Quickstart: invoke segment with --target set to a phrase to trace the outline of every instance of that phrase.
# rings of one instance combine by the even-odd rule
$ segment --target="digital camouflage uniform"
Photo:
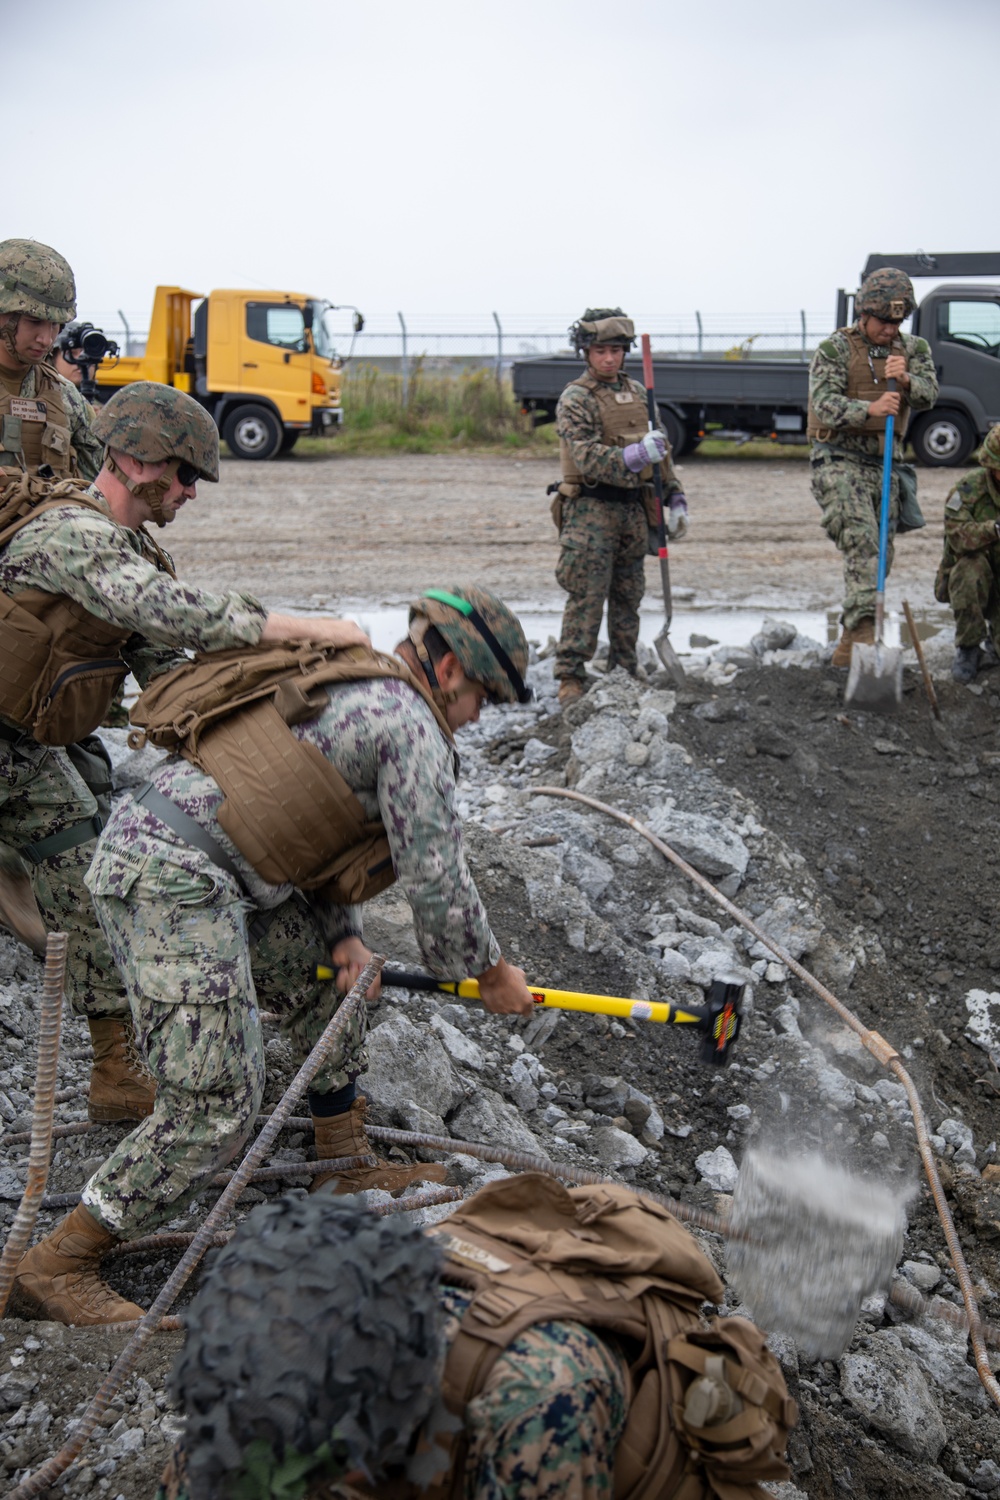
[[[996,530],[1000,514],[1000,425],[992,429],[979,453],[980,462],[996,466],[974,468],[951,489],[944,506],[944,551],[935,584],[935,596],[941,602],[950,604],[955,616],[955,641],[957,647],[977,648],[986,636],[991,639],[995,648],[1000,648],[1000,539]]]
[[[157,1085],[155,1111],[126,1138],[85,1187],[83,1200],[92,1215],[117,1237],[133,1238],[169,1221],[246,1139],[260,1105],[264,1082],[264,1058],[258,1003],[280,1012],[288,1041],[304,1059],[340,1002],[334,986],[310,979],[315,962],[325,962],[339,937],[360,933],[360,911],[303,899],[289,886],[268,886],[235,847],[215,820],[222,796],[216,781],[182,760],[172,758],[152,778],[157,789],[209,831],[240,872],[244,886],[130,798],[116,808],[100,841],[87,881],[116,962],[124,976],[137,1034]],[[456,979],[481,972],[497,962],[501,954],[464,858],[461,826],[454,809],[455,757],[426,702],[407,684],[391,679],[338,684],[329,691],[329,706],[315,720],[292,727],[296,737],[316,747],[343,776],[370,818],[384,822],[401,891],[410,904],[423,960],[436,975]],[[317,1093],[336,1092],[364,1070],[364,1017],[358,1019],[312,1086]],[[276,911],[264,938],[255,938],[246,925],[256,910]]]
[[[623,1361],[613,1343],[577,1322],[537,1323],[514,1340],[495,1365],[481,1394],[466,1407],[465,1428],[469,1443],[466,1470],[466,1500],[611,1500],[616,1446],[627,1417],[627,1377]],[[184,1449],[180,1444],[167,1465],[155,1500],[189,1500]],[[452,1341],[469,1297],[457,1288],[441,1286],[440,1301],[447,1316],[443,1334],[446,1345]],[[326,1481],[307,1496],[352,1498],[360,1493],[348,1484]]]
[[[879,433],[859,431],[868,419],[868,402],[847,396],[850,349],[846,330],[838,330],[821,343],[810,365],[809,404],[824,428],[834,429],[829,441],[814,442],[811,459],[812,493],[822,512],[821,525],[843,554],[845,591],[842,615],[845,629],[854,630],[861,620],[875,615],[882,477]],[[939,388],[929,345],[921,337],[900,333],[893,345],[887,348],[865,343],[875,372],[888,355],[904,353],[911,382],[905,397],[911,409],[921,412],[933,406]],[[894,468],[891,483],[887,573],[892,569],[893,539],[899,517],[899,480]],[[903,444],[896,435],[894,463],[902,460]]]
[[[605,484],[634,492],[634,500],[614,501],[580,495],[563,501],[557,582],[568,594],[555,663],[555,677],[585,681],[585,667],[596,651],[605,599],[608,605],[609,670],[617,665],[634,675],[637,663],[636,648],[639,632],[639,608],[645,589],[645,560],[648,544],[648,521],[640,492],[645,481],[625,465],[622,448],[603,442],[600,409],[591,392],[573,382],[564,389],[557,406],[556,424],[559,437],[568,445],[576,466],[590,485]],[[611,392],[631,392],[637,405],[637,427],[645,433],[648,423],[646,390],[622,371],[613,382],[602,382]],[[683,489],[673,469],[669,447],[661,466],[666,500]]]
[[[10,595],[32,588],[68,597],[99,618],[135,631],[122,656],[141,685],[181,659],[183,645],[204,651],[257,641],[266,615],[260,603],[245,593],[213,595],[180,583],[157,567],[155,549],[142,528],[136,532],[81,506],[69,505],[45,512],[18,531],[0,554],[0,592]],[[86,842],[35,862],[30,846],[107,813],[108,773],[100,754],[87,756],[79,747],[58,748],[39,744],[29,735],[4,726],[0,719],[0,839],[27,858],[38,905],[50,929],[69,933],[67,976],[72,1003],[78,1012],[94,1018],[128,1013],[120,980],[98,927],[83,880],[93,852],[98,824]],[[103,500],[95,485],[89,493]]]

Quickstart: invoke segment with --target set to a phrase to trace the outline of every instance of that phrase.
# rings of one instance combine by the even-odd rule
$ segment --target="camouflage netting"
[[[223,1500],[231,1483],[253,1471],[264,1495],[285,1466],[300,1474],[323,1467],[333,1476],[358,1468],[372,1476],[381,1465],[401,1460],[414,1430],[430,1409],[437,1387],[440,1341],[438,1286],[442,1252],[418,1230],[396,1218],[377,1219],[354,1201],[294,1193],[255,1209],[217,1257],[187,1315],[188,1335],[172,1376],[172,1392],[188,1417],[186,1437],[192,1500]]]

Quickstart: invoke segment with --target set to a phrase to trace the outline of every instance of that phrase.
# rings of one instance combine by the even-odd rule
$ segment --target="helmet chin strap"
[[[432,699],[443,712],[451,704],[457,701],[459,694],[457,690],[445,690],[441,688],[431,659],[424,642],[424,635],[432,622],[424,618],[415,620],[409,630],[408,637],[417,655],[431,691]]]
[[[132,479],[120,468],[109,448],[105,454],[105,464],[108,469],[125,487],[134,498],[149,505],[155,523],[160,529],[167,525],[162,506],[162,501],[173,480],[177,473],[181,460],[176,458],[170,460],[161,475],[156,480],[140,481]]]

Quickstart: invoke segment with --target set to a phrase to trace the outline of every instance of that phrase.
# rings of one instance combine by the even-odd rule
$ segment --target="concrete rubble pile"
[[[460,737],[459,810],[467,825],[470,859],[508,958],[525,966],[529,982],[700,1005],[717,977],[744,985],[747,1020],[729,1069],[706,1069],[687,1030],[544,1010],[527,1020],[490,1016],[474,1005],[392,990],[372,1012],[367,1088],[376,1124],[539,1153],[720,1211],[734,1188],[744,1148],[757,1139],[782,1149],[816,1147],[899,1190],[918,1181],[914,1133],[904,1091],[781,962],[630,829],[578,804],[534,794],[540,785],[570,786],[643,821],[845,1001],[857,971],[887,964],[878,932],[862,920],[834,935],[826,929],[813,873],[766,825],[764,812],[683,750],[670,733],[677,697],[651,652],[644,653],[645,683],[613,672],[563,715],[557,715],[551,657],[533,652],[534,704],[484,716]],[[965,1336],[936,1317],[908,1318],[879,1294],[866,1300],[853,1341],[841,1361],[810,1361],[778,1333],[771,1338],[803,1413],[789,1453],[797,1483],[774,1487],[781,1500],[810,1494],[811,1450],[832,1422],[853,1426],[922,1494],[1000,1496],[1000,1421],[966,1356]],[[71,1400],[34,1374],[45,1349],[73,1348],[73,1331],[13,1324],[0,1330],[0,1466],[9,1474],[40,1461],[62,1443],[69,1423],[106,1368],[85,1370]],[[39,965],[25,950],[0,934],[0,1223],[8,1230],[25,1180],[27,1152],[6,1139],[29,1126]],[[65,1495],[137,1495],[129,1465],[142,1459],[144,1475],[156,1472],[177,1430],[161,1388],[135,1376],[121,1394],[113,1418],[59,1488]],[[733,681],[748,653],[757,665],[821,661],[825,649],[770,620],[749,653],[721,649],[689,673],[696,685]],[[956,1182],[979,1183],[991,1145],[927,1098],[936,1151]],[[941,1237],[908,1235],[898,1273],[928,1297],[961,1301]],[[365,940],[398,964],[418,961],[404,901],[390,890],[371,907]],[[50,1192],[78,1188],[118,1134],[104,1128],[55,1142]],[[66,1015],[59,1085],[77,1093],[56,1111],[61,1122],[84,1119],[89,1050],[82,1025]],[[173,1261],[138,1257],[121,1262],[115,1283],[147,1303]],[[970,1034],[1000,1055],[1000,1000],[976,990],[969,1004]],[[448,1159],[452,1180],[468,1192],[506,1170],[457,1152]],[[123,733],[110,732],[121,786],[144,780],[149,768],[127,752]],[[268,1100],[276,1100],[289,1077],[289,1057],[272,1030]],[[275,1161],[311,1159],[311,1135],[283,1134]],[[723,1246],[707,1234],[701,1241],[724,1276]],[[985,1316],[997,1318],[995,1291],[980,1285]],[[265,1184],[242,1199],[245,1206],[282,1186]],[[913,1037],[894,1036],[903,1057],[913,1057]],[[709,698],[698,712],[739,711]],[[444,1205],[421,1211],[428,1221],[448,1215]]]

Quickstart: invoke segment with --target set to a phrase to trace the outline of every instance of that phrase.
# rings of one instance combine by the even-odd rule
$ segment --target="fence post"
[[[497,335],[496,382],[498,394],[500,393],[502,384],[502,360],[503,358],[502,329],[498,315],[495,311],[491,314],[496,327]]]
[[[800,310],[802,346],[802,356],[805,360],[807,353],[807,318],[805,310]]]
[[[697,310],[695,314],[697,326],[697,349],[699,357],[703,354],[703,336],[701,313]]]
[[[118,309],[118,315],[121,321],[125,331],[125,351],[126,357],[130,357],[132,353],[130,327],[124,313]]]
[[[402,359],[401,369],[402,377],[402,401],[404,408],[407,403],[408,387],[407,329],[402,312],[398,312],[397,316],[401,327]]]

